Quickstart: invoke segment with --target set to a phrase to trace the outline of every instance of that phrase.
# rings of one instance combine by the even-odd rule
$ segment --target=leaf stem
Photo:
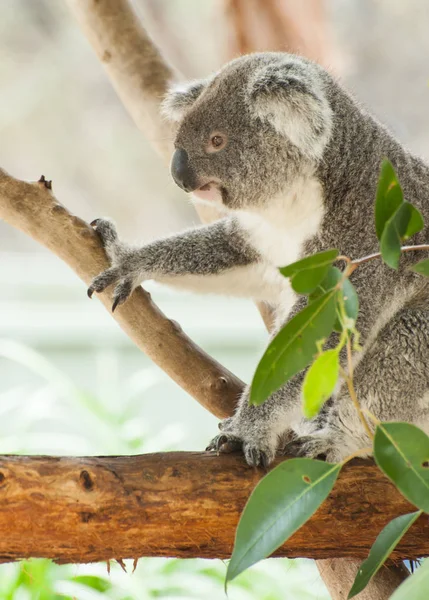
[[[345,458],[341,463],[343,465],[355,458],[363,454],[371,454],[372,452],[372,447],[367,447],[357,450]]]
[[[349,394],[354,405],[357,411],[362,424],[370,439],[373,440],[374,436],[372,431],[367,422],[360,406],[354,386],[353,377],[353,367],[352,354],[351,337],[349,334],[347,341],[347,354],[348,372],[345,377],[348,388]]]

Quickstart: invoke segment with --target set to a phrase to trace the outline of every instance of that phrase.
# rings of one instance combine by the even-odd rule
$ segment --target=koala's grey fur
[[[322,68],[302,58],[282,53],[261,53],[239,58],[208,79],[171,91],[164,103],[164,112],[177,122],[176,147],[187,159],[184,175],[199,197],[207,187],[218,193],[209,197],[221,207],[226,217],[212,225],[195,228],[136,249],[119,242],[112,222],[100,219],[97,224],[112,261],[112,267],[94,280],[89,291],[102,291],[106,286],[116,282],[115,305],[124,302],[135,286],[150,278],[200,291],[242,295],[269,302],[275,309],[277,329],[305,305],[306,299],[296,296],[277,269],[311,253],[333,247],[355,259],[379,250],[373,223],[375,192],[382,159],[388,156],[397,171],[406,199],[416,206],[429,224],[429,168],[418,158],[409,153]],[[355,386],[360,403],[382,420],[404,420],[415,423],[429,432],[429,317],[428,286],[425,280],[405,268],[418,260],[414,252],[403,256],[398,272],[375,260],[361,267],[351,276],[360,298],[359,328],[364,351],[355,357]],[[299,374],[259,407],[249,406],[246,388],[235,415],[221,424],[221,436],[214,439],[212,449],[227,440],[242,447],[248,464],[267,464],[273,459],[286,432],[293,431],[296,441],[287,448],[300,455],[313,456],[323,454],[330,460],[340,460],[352,452],[370,445],[343,384],[318,417],[310,421],[302,418],[300,392],[303,374]],[[208,150],[211,137],[217,133],[227,137],[227,145],[218,152]],[[427,228],[413,239],[414,243],[425,243]]]

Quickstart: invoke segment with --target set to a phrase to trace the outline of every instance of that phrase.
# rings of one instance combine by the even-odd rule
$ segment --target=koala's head
[[[163,113],[178,124],[171,170],[173,178],[180,187],[204,200],[221,201],[226,208],[235,209],[263,205],[269,198],[290,188],[296,179],[312,170],[321,159],[330,137],[332,122],[331,110],[325,94],[326,73],[317,65],[296,56],[280,53],[262,53],[242,57],[229,63],[218,73],[207,79],[193,82],[171,90],[163,103]]]

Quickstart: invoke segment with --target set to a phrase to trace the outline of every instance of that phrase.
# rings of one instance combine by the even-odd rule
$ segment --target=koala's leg
[[[88,291],[89,296],[94,292],[101,292],[110,285],[115,284],[114,299],[114,306],[125,302],[133,290],[145,280],[154,279],[161,282],[201,292],[213,292],[230,295],[247,296],[271,302],[284,286],[286,281],[274,267],[270,268],[262,262],[258,253],[246,240],[245,234],[233,218],[225,218],[210,225],[197,227],[153,242],[141,247],[133,247],[120,242],[113,222],[107,219],[98,219],[92,223],[103,241],[112,266],[93,280]]]
[[[209,449],[218,449],[226,442],[242,447],[247,462],[251,465],[265,465],[272,461],[282,440],[289,429],[293,429],[294,439],[281,449],[284,454],[314,458],[323,455],[327,460],[335,462],[342,460],[355,451],[371,447],[371,443],[348,393],[347,385],[343,384],[335,397],[331,398],[317,417],[311,420],[303,419],[301,411],[301,388],[304,372],[292,379],[259,407],[248,406],[248,389],[244,394],[234,417],[225,420],[220,426],[221,432],[210,444]],[[378,333],[363,351],[354,370],[354,385],[360,405],[367,409],[382,421],[404,421],[413,423],[429,433],[429,310],[410,307],[399,311]]]
[[[354,371],[354,385],[360,405],[368,410],[381,421],[403,421],[416,424],[429,434],[429,310],[411,307],[400,310],[378,333],[375,339],[365,348]],[[314,430],[309,436],[297,441],[300,446],[299,455],[312,456],[321,450],[330,461],[340,461],[355,451],[371,446],[371,442],[364,429],[348,394],[347,387],[343,385],[326,413],[313,421],[303,425],[302,433],[312,426]]]
[[[301,409],[300,395],[304,372],[296,375],[262,404],[258,406],[249,405],[250,386],[246,387],[240,399],[234,416],[226,419],[219,424],[220,433],[210,443],[206,450],[214,450],[219,451],[226,443],[228,448],[241,448],[248,464],[252,466],[266,466],[272,462],[280,446],[284,446],[285,441],[291,432],[291,425],[295,422],[299,422],[302,414]],[[299,297],[288,316],[287,322],[307,305],[305,297]],[[277,331],[274,331],[272,335],[276,335]]]
[[[262,405],[254,406],[248,403],[250,388],[246,388],[241,398],[236,412],[233,417],[225,419],[219,426],[221,433],[214,438],[206,450],[220,450],[225,443],[234,448],[241,448],[247,462],[251,466],[266,466],[273,461],[279,448],[284,446],[284,442],[290,430],[291,423],[299,418],[301,409],[299,400],[300,394],[300,387],[303,377],[299,374],[293,380],[269,397]]]

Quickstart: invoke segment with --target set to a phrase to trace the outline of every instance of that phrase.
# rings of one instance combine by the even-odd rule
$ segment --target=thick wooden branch
[[[249,470],[241,456],[175,452],[126,457],[75,458],[0,456],[0,560],[5,561],[28,557],[48,557],[60,562],[84,562],[145,556],[161,556],[227,558],[231,555],[236,525],[243,507],[256,483],[264,474],[262,470]],[[335,557],[365,557],[377,534],[390,519],[414,509],[372,463],[356,461],[344,468],[332,494],[307,524],[276,552],[276,556],[324,558]],[[427,516],[423,516],[413,527],[394,552],[395,559],[429,555],[429,524]]]
[[[128,301],[112,315],[132,341],[170,376],[175,381],[207,409],[219,418],[227,417],[232,413],[243,385],[239,379],[207,354],[185,334],[177,323],[168,319],[152,301],[148,293],[139,287]],[[0,169],[0,218],[32,237],[66,262],[86,284],[109,264],[98,236],[88,224],[72,214],[58,202],[45,182],[29,183],[15,179]],[[99,297],[107,309],[111,310],[111,295],[108,291]],[[86,294],[83,286],[81,294]]]

